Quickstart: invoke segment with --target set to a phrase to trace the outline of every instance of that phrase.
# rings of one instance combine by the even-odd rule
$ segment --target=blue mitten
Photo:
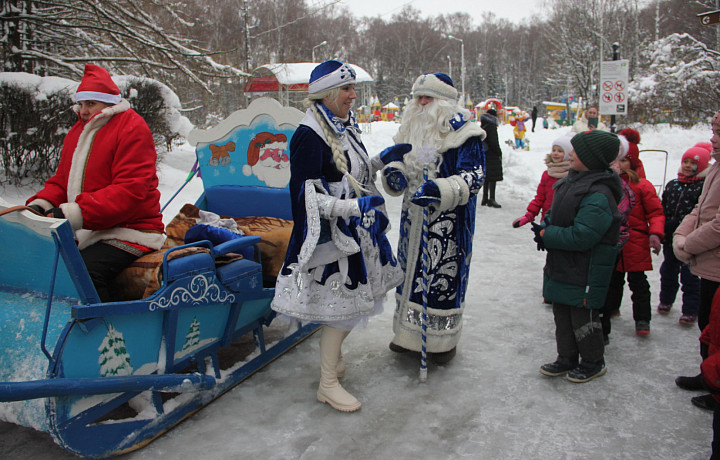
[[[424,207],[428,206],[431,204],[440,202],[440,192],[439,188],[435,182],[430,180],[421,185],[411,198],[410,201],[415,204]]]
[[[381,196],[375,195],[357,198],[359,208],[361,212],[361,216],[352,219],[356,220],[356,225],[359,225],[367,229],[373,236],[373,242],[377,244],[375,236],[383,231],[387,228],[389,221],[388,219],[382,211],[376,208],[384,204],[384,200]]]
[[[533,239],[537,244],[537,250],[546,250],[543,239],[541,233],[545,228],[543,225],[538,224],[534,222],[530,222],[532,227],[532,230],[535,235]]]
[[[379,155],[382,162],[386,165],[393,161],[402,161],[405,154],[409,152],[412,148],[411,144],[403,143],[399,144],[396,144],[383,150]]]
[[[376,195],[369,196],[364,196],[357,199],[358,206],[360,210],[363,215],[365,214],[373,208],[383,205],[385,202],[382,196]]]
[[[407,180],[403,172],[398,169],[394,167],[388,166],[383,169],[383,174],[388,186],[395,191],[400,192],[404,190],[408,186]]]

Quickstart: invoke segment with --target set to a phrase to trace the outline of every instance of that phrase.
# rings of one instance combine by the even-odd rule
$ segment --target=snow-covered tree
[[[150,0],[123,0],[109,1],[87,0],[1,0],[0,23],[7,38],[0,46],[5,71],[26,71],[42,75],[53,75],[76,79],[82,75],[84,63],[89,62],[105,66],[114,73],[138,75],[155,78],[177,89],[173,84],[181,75],[190,83],[211,91],[207,81],[211,77],[241,77],[244,73],[232,66],[218,63],[213,57],[223,50],[209,51],[198,46],[192,36],[193,22],[185,18],[177,2]],[[160,25],[161,18],[171,17],[174,25],[180,23],[185,26],[172,33]]]
[[[668,36],[650,44],[643,54],[643,65],[630,86],[630,111],[635,120],[647,122],[666,120],[684,124],[693,124],[702,119],[713,114],[720,106],[720,52],[711,49],[690,35],[682,33]]]
[[[98,349],[100,353],[99,357],[100,371],[102,377],[111,376],[122,376],[131,375],[133,371],[130,361],[130,357],[127,351],[122,333],[116,330],[111,322],[108,327],[108,332]]]

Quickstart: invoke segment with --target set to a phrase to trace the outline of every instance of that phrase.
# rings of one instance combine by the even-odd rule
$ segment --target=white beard
[[[418,159],[418,154],[427,158],[427,154],[419,152],[421,149],[425,150],[430,149],[435,150],[435,160],[429,162],[429,179],[435,178],[437,168],[442,158],[438,151],[442,146],[444,138],[451,130],[449,120],[460,110],[455,103],[441,99],[436,99],[422,107],[415,98],[407,104],[404,112],[401,126],[398,133],[393,140],[397,143],[409,143],[413,146],[413,150],[405,155],[406,173],[409,183],[409,191],[423,182],[423,165]]]

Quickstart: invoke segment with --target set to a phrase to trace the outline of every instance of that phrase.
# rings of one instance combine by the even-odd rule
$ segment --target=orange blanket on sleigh
[[[185,204],[180,211],[166,227],[167,238],[162,248],[137,259],[122,272],[114,282],[113,295],[116,300],[130,300],[148,297],[159,288],[162,276],[162,262],[164,254],[168,249],[183,245],[185,234],[189,228],[196,224],[196,220],[199,216],[199,208],[190,204]],[[248,235],[262,237],[258,246],[261,254],[263,277],[276,278],[283,264],[293,225],[292,221],[271,217],[256,216],[245,217],[220,216],[224,218],[232,218],[238,223],[238,228]],[[168,258],[170,260],[199,252],[208,252],[207,248],[196,248],[192,247],[172,252]],[[215,260],[218,265],[228,263],[243,257],[237,254],[229,254]]]

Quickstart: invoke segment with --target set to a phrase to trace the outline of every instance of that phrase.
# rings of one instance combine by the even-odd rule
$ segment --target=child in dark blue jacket
[[[663,210],[666,218],[665,225],[665,237],[663,243],[663,250],[664,260],[660,269],[661,283],[660,302],[657,308],[659,314],[668,314],[673,306],[678,290],[682,284],[682,314],[679,319],[679,323],[685,325],[692,325],[696,323],[699,303],[699,288],[700,284],[698,276],[691,273],[688,265],[681,262],[675,257],[672,247],[672,234],[686,215],[690,213],[697,203],[702,190],[707,169],[711,156],[712,147],[710,143],[698,143],[684,153],[678,173],[678,178],[671,181],[666,185],[662,197]],[[678,274],[681,279],[678,283]]]

